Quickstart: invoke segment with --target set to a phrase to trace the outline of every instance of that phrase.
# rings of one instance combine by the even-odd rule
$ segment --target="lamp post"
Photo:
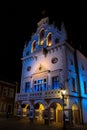
[[[63,105],[63,130],[66,130],[65,121],[65,117],[64,108],[65,102],[64,101],[64,97],[66,93],[66,90],[61,90],[62,97]]]

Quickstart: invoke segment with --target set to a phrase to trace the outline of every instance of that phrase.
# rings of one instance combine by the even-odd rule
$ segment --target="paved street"
[[[62,128],[57,126],[51,125],[53,124],[49,125],[46,125],[42,124],[42,125],[34,123],[35,124],[31,124],[28,119],[20,119],[20,120],[16,118],[10,118],[8,119],[4,118],[0,118],[0,130],[62,130]],[[76,127],[67,127],[66,130],[87,130],[87,126],[78,126]]]

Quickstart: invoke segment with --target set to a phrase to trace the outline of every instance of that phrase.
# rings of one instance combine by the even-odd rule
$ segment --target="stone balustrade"
[[[46,99],[57,98],[61,98],[61,91],[59,90],[46,90],[48,91],[43,91],[28,93],[17,93],[16,95],[16,99],[14,100],[19,101],[29,100],[36,99]]]

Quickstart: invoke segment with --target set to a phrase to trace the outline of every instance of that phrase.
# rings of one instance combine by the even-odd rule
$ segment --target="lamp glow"
[[[65,95],[66,94],[66,90],[62,90],[62,95]]]

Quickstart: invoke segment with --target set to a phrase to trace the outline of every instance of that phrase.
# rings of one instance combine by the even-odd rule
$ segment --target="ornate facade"
[[[18,105],[18,113],[21,113],[22,116],[27,116],[25,115],[29,114],[29,117],[33,117],[36,121],[43,122],[48,118],[49,122],[53,122],[61,124],[63,121],[63,111],[64,113],[66,122],[76,124],[83,123],[87,123],[87,111],[86,104],[87,106],[87,59],[80,51],[73,48],[70,44],[66,42],[67,38],[67,34],[63,23],[61,25],[61,29],[56,28],[53,24],[49,24],[49,20],[47,16],[46,18],[41,19],[41,21],[37,23],[37,28],[36,33],[35,33],[31,36],[31,40],[25,46],[23,51],[22,64],[22,73],[21,78],[20,93],[16,93],[16,102]],[[66,90],[66,93],[63,100],[62,90]]]

